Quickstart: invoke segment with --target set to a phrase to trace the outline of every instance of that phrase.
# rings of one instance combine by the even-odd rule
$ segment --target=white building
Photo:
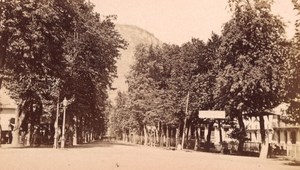
[[[283,103],[270,111],[263,116],[266,135],[266,143],[274,146],[276,145],[282,150],[284,154],[294,159],[300,160],[300,124],[292,124],[286,123],[281,119],[288,107],[288,104]],[[259,117],[252,116],[244,120],[247,135],[250,140],[246,142],[244,147],[245,151],[256,152],[260,152],[261,137]],[[229,137],[230,130],[222,125],[220,129],[217,120],[212,129],[211,134],[211,142],[216,146],[220,145],[220,141],[233,141]],[[199,118],[210,118],[214,119],[217,114],[217,119],[222,120],[218,113],[213,113],[217,111],[204,111],[201,116],[199,113]],[[200,129],[200,138],[203,138],[205,141],[206,136],[208,133],[208,125],[204,125]]]
[[[10,136],[11,128],[10,123],[14,124],[15,119],[15,115],[16,105],[14,101],[8,95],[6,90],[2,88],[1,90],[0,88],[0,124],[2,129],[1,136],[1,143],[10,143],[9,138],[11,138]]]
[[[298,123],[294,124],[290,124],[285,122],[281,119],[288,107],[288,105],[283,103],[269,112],[272,113],[264,116],[264,122],[266,133],[266,143],[277,145],[281,149],[289,156],[296,159],[300,159],[300,126]],[[252,117],[248,120],[245,120],[245,124],[247,127],[247,134],[250,139],[250,142],[261,143],[261,139],[259,119],[258,117]]]

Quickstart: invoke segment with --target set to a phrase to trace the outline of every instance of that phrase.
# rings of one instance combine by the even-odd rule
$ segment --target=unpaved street
[[[236,169],[241,170],[253,170],[257,169],[266,170],[287,170],[300,169],[299,166],[288,165],[288,162],[280,160],[261,160],[257,158],[248,157],[230,156],[226,155],[209,153],[186,151],[175,151],[141,146],[121,143],[94,142],[96,143],[81,145],[75,148],[71,148],[62,150],[57,150],[50,148],[0,148],[0,170],[57,170],[68,170],[79,170],[83,169],[90,170],[117,169],[124,169],[131,170],[135,169],[140,170],[146,170],[151,169],[155,170],[162,169],[180,170],[187,169],[217,169],[232,170]]]

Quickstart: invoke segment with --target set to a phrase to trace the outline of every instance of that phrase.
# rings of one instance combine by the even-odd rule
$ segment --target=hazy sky
[[[164,42],[169,43],[174,43],[179,45],[190,40],[192,37],[199,38],[206,41],[211,35],[212,31],[220,34],[223,24],[230,19],[231,14],[229,11],[227,4],[227,0],[89,0],[96,5],[95,10],[102,15],[118,15],[117,23],[135,25],[152,33],[158,38]],[[273,12],[283,17],[288,26],[288,37],[292,37],[294,33],[294,23],[296,12],[294,11],[290,0],[275,0],[273,7]]]

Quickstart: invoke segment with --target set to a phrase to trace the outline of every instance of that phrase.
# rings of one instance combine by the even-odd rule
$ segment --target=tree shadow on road
[[[69,149],[78,149],[95,148],[109,147],[120,146],[137,146],[136,144],[124,143],[116,141],[104,141],[99,140],[89,143],[79,144],[75,146],[67,146],[64,148]],[[36,149],[40,149],[53,148],[53,145],[47,145],[31,146],[27,146],[21,145],[15,146],[8,144],[6,145],[2,145],[2,147],[0,149],[32,149],[32,148]],[[57,149],[61,149],[59,146]]]
[[[124,143],[120,142],[116,142],[100,141],[96,141],[91,143],[80,144],[76,146],[72,146],[67,148],[70,149],[77,149],[94,148],[111,147],[118,146],[137,146],[134,144]]]
[[[289,159],[286,157],[274,157],[276,158],[271,158],[272,161],[280,162],[282,165],[291,166],[300,166],[300,162],[293,161]]]
[[[53,148],[53,147],[52,145],[48,145],[32,146],[26,146],[19,144],[21,145],[15,145],[7,144],[3,146],[3,144],[1,148],[0,146],[0,149],[30,149],[34,148],[38,149]]]
[[[291,161],[287,163],[284,163],[284,165],[293,166],[300,166],[300,162],[297,162]]]

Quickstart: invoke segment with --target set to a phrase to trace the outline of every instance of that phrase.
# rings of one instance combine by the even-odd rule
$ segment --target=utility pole
[[[187,121],[188,111],[189,97],[189,91],[188,91],[186,103],[185,117],[184,122],[183,132],[182,139],[182,144],[181,149],[185,148],[184,147],[185,133],[186,125]]]

